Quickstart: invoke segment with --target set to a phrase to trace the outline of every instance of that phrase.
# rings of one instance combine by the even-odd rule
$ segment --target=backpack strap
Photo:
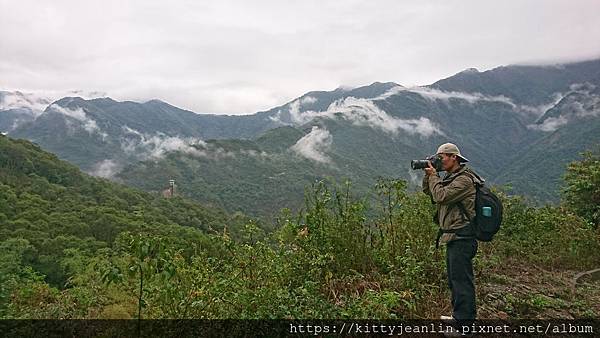
[[[465,236],[460,236],[468,238],[472,237],[475,238],[473,226],[473,222],[466,211],[466,209],[460,200],[459,202],[455,203],[459,208],[464,217],[468,220],[467,224],[459,228],[446,230],[439,228],[436,240],[436,249],[439,248],[439,243],[441,236],[445,233],[456,233],[468,227],[471,228],[473,235]],[[468,168],[466,170],[452,178],[448,183],[448,184],[459,176],[464,174],[468,175],[471,179],[474,185],[475,186],[479,185],[483,185],[484,180],[477,174]],[[475,182],[475,178],[477,178],[478,182]]]
[[[471,179],[475,187],[480,187],[485,185],[485,179],[475,172],[470,168],[466,168],[465,172]]]
[[[476,213],[473,217],[473,219],[470,218],[462,201],[460,201],[456,203],[458,206],[464,218],[465,217],[466,218],[468,222],[465,226],[466,227],[468,226],[471,230],[471,235],[465,236],[464,237],[475,237],[476,232],[474,226],[474,222],[476,217]],[[473,177],[471,177],[475,186],[476,190],[477,188],[477,183],[473,179]]]
[[[462,201],[460,201],[456,203],[458,206],[461,212],[466,219],[470,222],[472,222],[472,220],[469,216],[466,210],[466,209],[463,204]]]

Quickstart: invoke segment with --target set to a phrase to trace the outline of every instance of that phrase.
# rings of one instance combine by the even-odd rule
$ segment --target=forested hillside
[[[0,317],[5,318],[412,318],[435,318],[449,310],[443,251],[434,249],[436,227],[431,220],[433,207],[426,195],[406,191],[407,181],[381,177],[368,195],[357,193],[350,182],[331,184],[320,182],[307,186],[304,208],[300,213],[280,212],[271,229],[240,215],[229,219],[224,213],[178,198],[162,198],[88,176],[31,143],[0,136]],[[585,278],[571,284],[574,274],[597,267],[600,257],[600,230],[594,201],[600,185],[597,177],[600,155],[590,152],[582,161],[572,164],[566,176],[565,206],[536,208],[528,205],[521,198],[502,195],[506,211],[502,229],[492,243],[481,243],[476,263],[479,318],[596,318],[600,316],[598,284]]]
[[[235,226],[244,220],[242,215],[237,216],[239,220],[229,218],[223,211],[178,198],[167,199],[129,188],[82,173],[75,167],[42,150],[37,146],[27,141],[11,139],[0,135],[0,239],[2,250],[0,292],[2,311],[6,309],[6,302],[10,300],[11,288],[25,280],[34,281],[43,280],[53,287],[61,289],[69,284],[73,275],[72,265],[114,250],[117,240],[126,233],[135,234],[142,233],[167,236],[171,239],[171,246],[193,251],[189,244],[194,242],[198,249],[210,247],[207,233],[221,232],[229,225],[228,232],[240,233]]]

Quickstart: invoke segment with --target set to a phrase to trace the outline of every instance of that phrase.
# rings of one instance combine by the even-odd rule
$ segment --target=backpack
[[[443,233],[455,233],[465,237],[474,237],[480,241],[488,242],[492,240],[494,235],[499,231],[502,220],[503,207],[501,201],[489,188],[484,185],[485,180],[471,170],[465,171],[471,178],[476,190],[475,203],[475,215],[473,219],[470,219],[462,202],[456,203],[463,215],[469,222],[465,227],[447,230],[439,229],[436,241],[436,248],[439,248],[439,241]],[[471,230],[466,234],[459,234],[465,230]],[[474,177],[478,179],[476,183]]]
[[[473,173],[480,181],[476,183],[472,176],[471,177],[476,188],[475,205],[475,217],[470,219],[462,202],[458,202],[458,205],[462,213],[469,221],[473,228],[476,239],[480,241],[488,242],[492,240],[494,235],[499,231],[502,221],[503,207],[500,200],[489,188],[484,185],[484,180],[480,178],[477,174]]]

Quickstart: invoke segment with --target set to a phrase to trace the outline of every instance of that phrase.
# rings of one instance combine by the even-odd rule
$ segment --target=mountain
[[[75,164],[87,172],[100,173],[108,166],[114,166],[150,157],[154,154],[162,152],[163,146],[168,150],[172,150],[181,144],[203,139],[241,137],[264,131],[277,125],[265,117],[249,116],[233,116],[203,115],[180,109],[158,100],[139,103],[129,101],[119,102],[109,98],[100,98],[88,100],[77,97],[66,97],[52,103],[34,120],[22,124],[9,132],[10,136],[31,140],[41,145],[46,149]]]
[[[359,189],[368,189],[379,176],[404,177],[415,189],[420,183],[420,174],[409,170],[409,161],[430,155],[443,142],[455,142],[470,161],[471,165],[492,184],[510,184],[515,192],[525,193],[539,202],[557,201],[561,173],[566,163],[577,158],[578,153],[600,142],[598,130],[597,98],[600,85],[600,59],[569,64],[537,66],[505,66],[482,72],[470,69],[424,87],[404,87],[395,83],[375,83],[363,87],[309,92],[281,106],[249,116],[222,116],[195,114],[156,100],[144,103],[118,102],[107,98],[91,100],[69,97],[53,102],[33,121],[24,124],[8,134],[32,140],[92,173],[108,177],[150,191],[158,190],[170,179],[175,179],[182,194],[201,201],[212,201],[230,210],[265,215],[285,207],[299,207],[303,188],[316,180],[331,177],[338,180],[351,179]]]
[[[40,115],[47,105],[51,103],[51,100],[42,96],[24,93],[18,91],[14,92],[4,91],[0,91],[0,132],[7,133],[12,131],[22,124],[33,121],[36,117]]]
[[[52,102],[47,99],[37,102],[35,113],[16,112],[12,111],[0,112],[0,121],[5,117],[5,129],[11,136],[30,140],[39,144],[49,151],[93,174],[108,177],[128,163],[151,158],[166,151],[180,149],[187,144],[209,139],[252,138],[268,130],[290,123],[289,119],[280,119],[281,110],[287,112],[292,102],[265,112],[245,116],[198,114],[175,107],[159,100],[153,100],[143,103],[127,101],[119,102],[109,98],[84,99],[80,97],[66,97]],[[351,90],[338,89],[332,92],[311,92],[303,97],[304,104],[311,108],[325,107],[340,97],[374,95],[381,94],[395,84],[375,84]]]
[[[576,160],[581,160],[579,154],[585,150],[592,150],[600,144],[600,87],[596,81],[596,86],[589,83],[572,87],[570,92],[563,97],[556,105],[549,109],[534,123],[528,126],[533,129],[543,131],[542,136],[527,146],[517,150],[503,172],[499,173],[498,181],[511,184],[513,192],[536,197],[541,200],[554,200],[561,185],[562,177],[569,163]]]
[[[375,82],[373,84],[352,89],[337,88],[333,91],[312,91],[307,93],[296,99],[281,106],[275,107],[268,111],[258,113],[255,115],[266,116],[271,120],[284,125],[295,124],[305,122],[307,117],[301,113],[308,111],[325,111],[335,101],[349,97],[369,99],[380,96],[392,89],[401,86],[392,82],[385,83]]]
[[[498,67],[488,71],[482,72],[472,69],[461,72],[449,78],[435,82],[429,87],[445,91],[473,93],[479,93],[490,96],[502,96],[510,98],[515,104],[533,107],[545,106],[554,95],[560,95],[569,91],[572,84],[597,83],[600,79],[600,59],[564,64],[554,64],[541,66],[531,65],[515,65]]]
[[[182,185],[182,192],[196,199],[216,200],[227,209],[263,214],[276,205],[280,207],[300,206],[302,201],[301,188],[316,180],[331,177],[341,181],[348,177],[360,189],[367,189],[380,176],[400,177],[409,181],[414,188],[419,187],[421,174],[410,171],[408,164],[411,159],[423,158],[434,151],[439,144],[450,141],[457,143],[474,168],[487,179],[489,184],[510,184],[514,192],[525,194],[540,202],[556,201],[565,164],[578,158],[578,153],[600,142],[599,120],[595,111],[600,61],[556,66],[509,66],[482,72],[468,70],[425,87],[408,88],[392,83],[376,83],[356,91],[340,89],[330,92],[312,92],[267,112],[270,118],[287,126],[271,130],[243,145],[229,144],[227,150],[231,155],[219,158],[179,152],[162,158],[127,166],[119,176],[124,182],[147,190],[172,176]],[[212,151],[219,152],[222,142],[211,143]],[[257,156],[250,156],[244,153],[249,146]],[[585,131],[580,137],[573,134],[575,130]],[[582,111],[573,111],[574,104]]]
[[[87,92],[78,90],[76,91],[51,91],[35,93],[16,91],[0,91],[0,132],[7,133],[14,130],[25,123],[33,121],[42,114],[47,107],[53,102],[62,97],[76,95],[80,97],[89,99],[107,96],[103,93],[99,92]]]

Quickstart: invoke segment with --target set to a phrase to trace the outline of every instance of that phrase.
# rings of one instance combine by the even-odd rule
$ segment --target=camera
[[[428,166],[428,162],[431,162],[432,166],[437,170],[435,171],[443,171],[442,162],[441,156],[437,155],[432,155],[423,160],[412,160],[411,163],[411,168],[414,170],[427,168]]]

